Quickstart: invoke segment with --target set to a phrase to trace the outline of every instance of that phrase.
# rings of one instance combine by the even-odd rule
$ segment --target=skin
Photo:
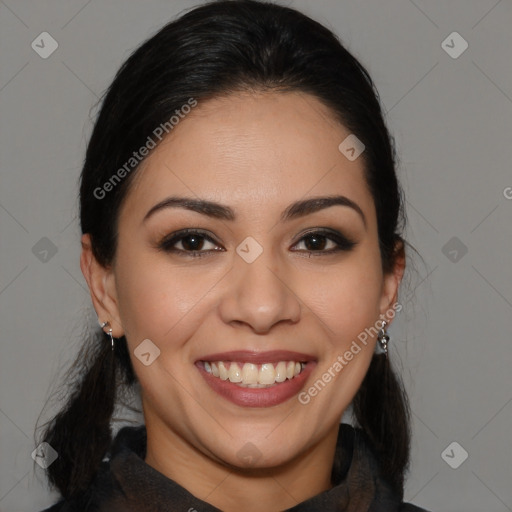
[[[141,165],[120,211],[118,246],[114,263],[105,269],[92,256],[89,234],[82,237],[81,265],[99,319],[111,322],[114,337],[125,335],[142,391],[142,403],[148,435],[147,463],[210,504],[227,511],[284,510],[331,487],[330,475],[340,418],[360,386],[373,355],[376,339],[371,337],[367,345],[305,406],[295,397],[277,406],[260,408],[239,407],[211,390],[193,363],[203,355],[232,350],[291,350],[313,355],[318,362],[305,388],[317,381],[350,346],[360,333],[393,308],[404,269],[404,255],[398,257],[393,271],[385,276],[382,272],[374,202],[364,179],[362,156],[351,163],[337,148],[350,132],[336,121],[327,108],[312,96],[300,93],[240,93],[199,104]],[[143,218],[155,204],[172,195],[212,200],[234,209],[236,220],[221,220],[181,208],[161,209],[144,222]],[[183,228],[204,229],[216,242],[205,241],[201,250],[211,252],[200,258],[159,250],[158,243],[166,236]],[[351,207],[337,205],[282,223],[280,213],[297,199],[342,194],[359,205],[367,222]],[[327,238],[317,247],[303,238],[305,231],[323,227],[330,228],[357,242],[352,250],[328,253],[337,243]],[[144,366],[133,354],[134,349],[147,337],[160,349],[160,355],[150,366]],[[263,253],[249,265],[236,252],[236,247],[249,235],[263,247]],[[237,455],[249,440],[257,449],[260,457],[251,465]],[[183,239],[173,246],[184,250]]]

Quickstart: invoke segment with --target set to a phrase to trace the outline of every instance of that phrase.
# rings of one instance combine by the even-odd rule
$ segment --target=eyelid
[[[297,235],[297,238],[292,247],[303,241],[307,236],[315,234],[326,237],[336,243],[336,248],[325,251],[305,251],[317,255],[326,254],[330,254],[343,251],[348,251],[353,248],[359,243],[354,239],[346,235],[339,231],[331,228],[321,227],[317,227],[315,228],[311,228]]]
[[[207,256],[213,252],[224,252],[225,250],[219,242],[208,231],[198,228],[184,228],[164,237],[157,245],[160,250],[192,257]],[[358,242],[338,231],[331,228],[321,227],[315,227],[298,234],[291,247],[293,247],[304,240],[308,235],[316,234],[327,238],[335,243],[337,247],[327,250],[310,251],[306,250],[297,250],[291,252],[305,252],[319,256],[349,251],[356,246]],[[192,251],[186,251],[172,247],[188,235],[198,235],[202,237],[206,240],[222,248],[221,250],[215,249]]]
[[[215,237],[207,231],[199,228],[184,228],[168,235],[163,237],[160,242],[156,245],[161,248],[170,247],[182,239],[189,235],[199,235],[203,237],[207,240],[216,245],[221,246],[222,244],[215,239]],[[193,251],[184,251],[189,253],[193,253]],[[207,251],[197,251],[200,252],[209,252]]]
[[[331,236],[345,239],[348,241],[355,241],[341,232],[336,229],[325,227],[317,226],[319,227],[309,228],[302,232],[297,235],[294,244],[302,240],[305,236],[313,234],[320,234],[326,236]]]

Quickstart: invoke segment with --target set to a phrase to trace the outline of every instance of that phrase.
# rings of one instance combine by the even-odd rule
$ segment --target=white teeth
[[[258,378],[259,372],[257,366],[251,363],[245,363],[242,370],[242,382],[249,385],[254,385],[258,384]]]
[[[277,364],[276,368],[276,372],[275,381],[278,382],[283,382],[285,381],[287,377],[286,372],[286,362],[281,361]]]
[[[288,379],[289,379],[293,378],[294,374],[295,367],[295,363],[292,361],[291,361],[287,363],[286,374]]]
[[[258,380],[260,384],[271,384],[275,383],[275,372],[273,364],[269,363],[264,363],[261,367],[259,371]]]
[[[227,380],[228,378],[228,372],[224,365],[224,364],[221,360],[218,364],[219,371],[219,375],[222,380]]]
[[[299,375],[305,367],[305,363],[294,361],[281,361],[276,364],[270,363],[266,363],[259,365],[248,363],[227,362],[221,361],[211,362],[205,361],[204,366],[205,370],[215,377],[235,383],[243,387],[254,388],[262,388],[269,387],[277,383],[283,382],[287,379],[291,379]]]
[[[228,376],[229,380],[234,383],[242,382],[242,373],[240,368],[237,363],[231,363]]]

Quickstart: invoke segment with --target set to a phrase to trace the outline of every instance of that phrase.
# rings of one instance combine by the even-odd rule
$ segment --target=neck
[[[275,512],[290,508],[318,494],[331,488],[331,472],[335,451],[339,425],[335,425],[321,441],[296,458],[278,467],[240,470],[231,466],[224,465],[208,457],[166,426],[146,421],[147,438],[146,463],[177,483],[198,498],[226,512],[255,512],[263,510]]]

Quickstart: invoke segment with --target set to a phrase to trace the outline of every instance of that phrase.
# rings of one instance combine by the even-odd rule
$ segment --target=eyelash
[[[201,230],[191,229],[184,229],[165,237],[158,245],[159,249],[165,252],[174,253],[186,257],[205,257],[209,255],[213,252],[222,252],[218,250],[186,251],[188,250],[177,249],[173,247],[176,243],[192,235],[205,239],[216,245],[219,245],[213,238]],[[317,229],[306,232],[294,245],[296,245],[308,237],[314,235],[323,237],[336,243],[338,247],[328,250],[323,250],[315,251],[307,250],[299,252],[306,252],[315,256],[329,255],[343,251],[349,251],[358,244],[335,231],[323,229]]]

